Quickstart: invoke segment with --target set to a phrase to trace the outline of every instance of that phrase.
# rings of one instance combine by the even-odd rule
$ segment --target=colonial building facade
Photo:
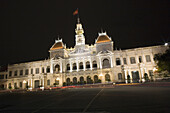
[[[164,45],[147,47],[138,48],[123,50],[113,50],[114,43],[110,37],[104,32],[100,33],[96,39],[94,45],[89,45],[85,44],[85,40],[84,31],[79,19],[78,18],[78,22],[76,26],[75,33],[76,31],[75,39],[76,45],[72,48],[67,48],[62,41],[62,39],[56,40],[53,46],[49,49],[50,55],[50,59],[45,60],[30,62],[8,65],[7,70],[8,71],[0,72],[0,82],[1,88],[10,89],[20,88],[21,89],[27,88],[31,89],[40,87],[41,89],[55,86],[71,85],[80,84],[100,83],[117,82],[131,83],[134,82],[144,82],[144,76],[150,79],[154,79],[153,71],[155,70],[156,65],[153,58],[155,54],[165,52],[168,47]]]

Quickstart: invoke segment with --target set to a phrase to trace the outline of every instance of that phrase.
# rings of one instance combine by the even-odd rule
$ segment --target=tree
[[[159,73],[162,72],[168,71],[166,72],[170,73],[170,48],[168,49],[167,49],[165,53],[161,54],[162,53],[156,54],[155,54],[154,59],[156,62],[158,67],[158,71]]]

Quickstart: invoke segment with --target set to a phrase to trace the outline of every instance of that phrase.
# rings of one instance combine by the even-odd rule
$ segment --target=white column
[[[113,67],[113,60],[111,55],[110,59],[111,63],[111,67]]]
[[[115,65],[116,67],[115,59],[114,55],[112,58],[113,63],[112,61],[114,67]]]
[[[99,57],[100,69],[102,69],[102,66],[101,57]]]
[[[77,58],[76,61],[77,71],[79,71],[79,63]]]
[[[33,80],[31,78],[31,90],[33,87]]]
[[[132,75],[130,70],[128,70],[128,74],[130,75],[130,81],[132,84]]]
[[[44,73],[47,73],[47,67],[45,65],[44,69]]]
[[[62,58],[60,61],[60,73],[62,73]]]
[[[70,59],[70,72],[72,72],[72,64]]]
[[[42,78],[42,87],[44,87],[44,78]]]
[[[50,73],[53,73],[53,64],[51,60],[50,69]]]
[[[130,65],[131,63],[130,64],[130,59],[128,55],[126,59],[127,60],[127,64]]]
[[[123,58],[121,54],[120,60],[120,64],[123,65]]]
[[[128,83],[127,78],[127,70],[124,70],[125,76],[125,82]]]
[[[136,54],[136,62],[138,65],[139,61],[138,56]]]
[[[143,63],[146,63],[146,59],[144,54],[143,53],[142,58]]]
[[[93,66],[92,68],[92,61],[90,57],[90,68],[92,71]],[[97,64],[97,61],[96,62]]]
[[[146,67],[145,69],[144,67],[144,72],[147,73]]]
[[[86,69],[86,67],[84,57],[83,59],[83,66],[84,72]]]
[[[141,74],[141,78],[143,83],[145,81],[144,78],[143,68],[140,68]]]

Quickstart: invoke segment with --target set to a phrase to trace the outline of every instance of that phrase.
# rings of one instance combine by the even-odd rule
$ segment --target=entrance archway
[[[77,78],[75,76],[73,79],[73,84],[76,85],[77,83]]]
[[[80,84],[84,84],[84,77],[80,77]]]
[[[87,76],[87,84],[93,83],[92,82],[91,77],[89,76]]]
[[[105,76],[105,81],[110,81],[110,76],[111,75],[107,74]]]
[[[34,82],[35,84],[34,83],[34,88],[39,88],[39,80],[35,80]]]
[[[96,74],[94,77],[94,83],[98,83],[98,76]]]
[[[139,72],[137,71],[132,71],[132,77],[133,83],[138,83],[140,78],[139,77]]]
[[[66,81],[67,85],[70,85],[70,78],[67,78]]]

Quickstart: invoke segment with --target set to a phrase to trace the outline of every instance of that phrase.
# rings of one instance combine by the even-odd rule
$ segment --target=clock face
[[[81,43],[82,41],[81,37],[80,39],[79,37],[78,42]]]

